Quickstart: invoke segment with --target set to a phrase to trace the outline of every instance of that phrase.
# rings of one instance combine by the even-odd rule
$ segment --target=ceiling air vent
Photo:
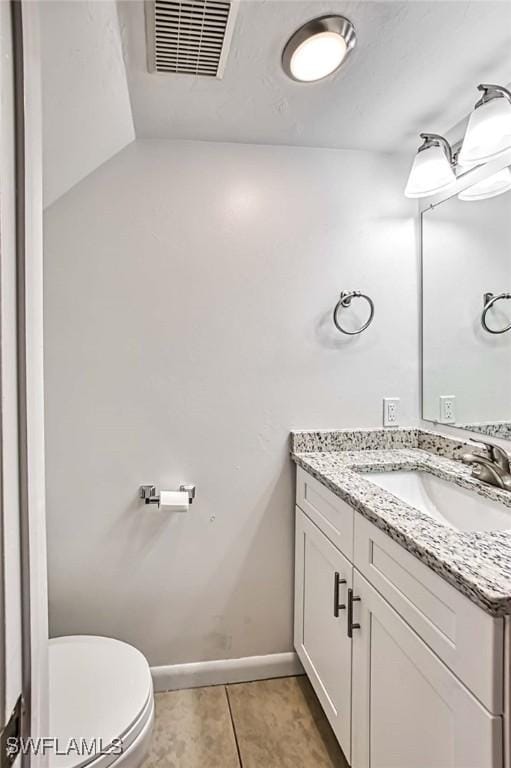
[[[146,25],[148,49],[148,63],[150,72],[196,75],[222,78],[230,43],[238,0],[146,0]]]

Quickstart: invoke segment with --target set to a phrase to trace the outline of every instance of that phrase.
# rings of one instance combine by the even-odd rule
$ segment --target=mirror
[[[511,191],[489,199],[466,201],[456,195],[423,212],[422,219],[422,417],[429,421],[449,424],[496,437],[511,438]]]

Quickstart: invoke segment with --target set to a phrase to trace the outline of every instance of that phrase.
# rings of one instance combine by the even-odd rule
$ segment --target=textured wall
[[[50,599],[52,634],[89,632],[116,636],[137,644],[156,665],[287,651],[292,646],[293,472],[288,456],[289,429],[381,425],[383,396],[401,396],[404,424],[416,419],[418,398],[417,289],[414,207],[402,195],[408,163],[372,153],[188,142],[136,141],[45,211],[46,376]],[[332,327],[331,312],[341,289],[363,288],[375,298],[375,324],[361,337],[343,337]],[[140,505],[136,493],[141,481],[172,489],[184,480],[197,482],[197,498],[189,514],[173,517]]]
[[[133,121],[122,53],[121,39],[116,4],[113,0],[89,1],[80,0],[44,1],[38,3],[41,21],[41,52],[43,112],[44,204],[48,205],[134,139]]]

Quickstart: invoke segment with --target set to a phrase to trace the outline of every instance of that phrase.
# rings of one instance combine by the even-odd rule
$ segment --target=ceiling
[[[147,71],[143,1],[123,0],[118,4],[135,129],[139,138],[171,138],[396,151],[416,144],[419,130],[446,132],[468,113],[477,99],[476,85],[480,82],[508,83],[511,79],[511,2],[484,0],[407,0],[362,0],[346,2],[317,0],[241,0],[224,79],[168,74],[151,74]],[[280,65],[281,51],[290,34],[306,20],[328,12],[341,13],[354,22],[359,40],[355,51],[336,75],[314,84],[298,84],[285,77]]]

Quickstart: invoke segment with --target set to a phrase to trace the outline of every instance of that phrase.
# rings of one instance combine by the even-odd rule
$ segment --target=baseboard
[[[210,661],[153,667],[151,669],[155,691],[160,692],[206,686],[245,682],[304,674],[303,668],[297,656],[294,652],[283,653],[234,659]]]

